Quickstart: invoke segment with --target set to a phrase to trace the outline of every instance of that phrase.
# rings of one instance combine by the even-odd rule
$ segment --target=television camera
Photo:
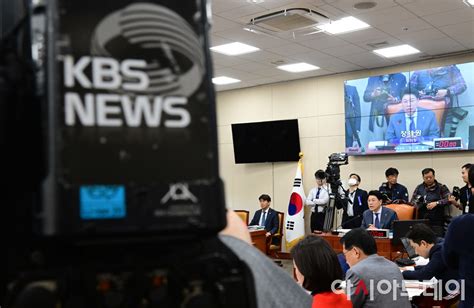
[[[2,263],[0,279],[0,306],[21,308],[34,307],[256,307],[253,279],[247,266],[216,236],[226,223],[223,187],[218,170],[215,101],[207,33],[210,27],[210,4],[205,1],[187,1],[155,0],[138,2],[127,0],[103,1],[23,1],[9,0],[3,2],[0,12],[0,133],[2,172],[9,184],[1,195],[1,213],[6,261]]]
[[[347,153],[340,152],[342,153],[333,153],[328,157],[329,159],[326,170],[327,177],[327,181],[330,185],[331,191],[329,195],[330,199],[326,212],[324,224],[323,229],[326,232],[331,230],[333,226],[334,217],[336,208],[342,207],[342,201],[345,197],[345,194],[343,194],[343,190],[342,183],[340,179],[340,165],[348,165],[348,157]]]

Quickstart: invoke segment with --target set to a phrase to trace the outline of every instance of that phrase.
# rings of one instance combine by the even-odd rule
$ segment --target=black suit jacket
[[[278,231],[279,224],[278,215],[276,211],[270,208],[269,207],[266,219],[264,228],[273,235],[274,234]],[[256,211],[252,220],[249,225],[259,225],[262,211],[261,209],[257,211]]]
[[[361,215],[361,218],[364,211],[368,209],[368,205],[367,202],[368,196],[366,191],[361,189],[357,188],[355,192],[355,194],[353,204],[353,210],[354,216]],[[338,207],[340,210],[341,206],[344,210],[343,216],[347,216],[347,208],[349,201],[350,203],[349,194],[349,190],[348,190],[344,193],[346,193],[346,198],[345,198],[342,203],[342,207],[340,204]]]

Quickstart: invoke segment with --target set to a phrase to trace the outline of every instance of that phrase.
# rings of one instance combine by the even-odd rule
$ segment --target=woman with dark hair
[[[342,291],[338,289],[337,280],[342,280],[343,276],[341,268],[336,254],[326,241],[319,236],[309,235],[294,246],[291,251],[297,280],[304,288],[311,292],[313,299],[312,308],[334,308],[332,307],[345,308],[352,307],[352,303]]]

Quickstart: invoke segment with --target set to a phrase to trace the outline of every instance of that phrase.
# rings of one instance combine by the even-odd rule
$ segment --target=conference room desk
[[[249,230],[250,233],[253,246],[260,250],[261,251],[265,254],[266,254],[267,245],[266,242],[266,230]]]
[[[404,250],[402,244],[396,245],[392,244],[391,239],[385,238],[375,238],[376,243],[377,247],[377,251],[378,255],[384,256],[386,258],[390,260],[395,260],[393,259],[399,258]],[[342,253],[342,245],[340,242],[341,236],[335,235],[329,233],[316,234],[325,239],[336,252],[337,253]]]

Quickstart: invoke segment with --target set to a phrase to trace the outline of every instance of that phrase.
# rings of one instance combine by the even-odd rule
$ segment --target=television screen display
[[[394,73],[353,80],[347,80],[344,84],[345,116],[345,130],[346,152],[350,155],[385,154],[394,153],[469,150],[474,149],[474,84],[474,62],[469,63],[456,64],[420,70]]]
[[[299,157],[300,147],[298,125],[298,119],[292,120],[285,120],[262,122],[232,124],[232,131],[235,163],[249,163],[268,162],[291,161],[298,161]]]

